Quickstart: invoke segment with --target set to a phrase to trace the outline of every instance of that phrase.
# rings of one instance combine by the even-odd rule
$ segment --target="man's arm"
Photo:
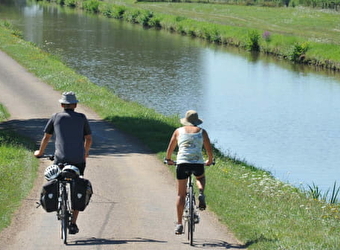
[[[52,134],[49,134],[45,133],[42,139],[41,144],[39,150],[37,150],[34,152],[34,156],[37,157],[41,157],[43,155],[46,148],[52,136]]]
[[[92,143],[92,136],[90,133],[89,135],[85,135],[85,141],[84,145],[85,149],[85,158],[89,156],[89,151],[91,147]]]

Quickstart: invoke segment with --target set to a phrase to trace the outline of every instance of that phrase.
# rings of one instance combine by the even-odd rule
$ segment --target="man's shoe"
[[[197,224],[200,222],[200,218],[198,213],[195,213],[194,216],[194,223]]]
[[[175,228],[175,233],[176,235],[184,233],[183,232],[183,225],[179,224],[177,224]]]
[[[79,230],[76,224],[71,223],[69,226],[69,234],[76,234],[80,231]]]
[[[199,202],[198,208],[201,210],[205,210],[206,209],[206,205],[205,198],[204,194],[199,194],[198,198]]]

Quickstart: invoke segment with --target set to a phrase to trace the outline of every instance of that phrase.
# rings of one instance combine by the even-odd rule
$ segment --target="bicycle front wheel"
[[[189,210],[188,227],[188,239],[190,243],[191,246],[193,246],[193,236],[195,224],[194,217],[194,199],[193,188],[191,185],[189,188]]]

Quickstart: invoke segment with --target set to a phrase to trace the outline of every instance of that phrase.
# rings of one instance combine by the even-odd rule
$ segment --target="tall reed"
[[[331,204],[339,204],[339,199],[340,187],[337,187],[337,182],[335,181],[332,188],[325,191],[322,191],[314,182],[312,185],[308,185],[308,190],[306,191],[308,195],[314,199],[327,202]]]

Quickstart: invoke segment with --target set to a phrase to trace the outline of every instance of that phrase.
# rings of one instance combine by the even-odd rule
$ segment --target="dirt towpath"
[[[11,225],[0,233],[1,249],[14,250],[64,249],[68,248],[73,250],[81,249],[191,249],[185,235],[174,235],[176,186],[173,175],[169,171],[159,160],[137,141],[121,132],[111,125],[103,121],[91,110],[79,104],[77,111],[85,113],[90,121],[93,132],[94,143],[88,161],[84,177],[91,180],[94,190],[94,194],[90,203],[86,210],[79,215],[78,224],[80,232],[69,237],[69,244],[64,246],[59,236],[59,224],[54,213],[47,213],[41,208],[36,208],[36,202],[39,198],[41,187],[44,182],[43,171],[50,162],[42,159],[39,171],[39,175],[31,192],[15,215]],[[61,94],[30,74],[22,67],[0,50],[0,102],[5,105],[11,115],[10,120],[0,124],[0,129],[12,128],[32,138],[39,143],[41,139],[45,123],[52,113],[60,111],[59,99]],[[195,247],[205,249],[245,249],[226,228],[219,223],[212,213],[205,211],[201,213],[201,222],[197,227],[195,235]],[[53,152],[53,142],[46,151]]]

